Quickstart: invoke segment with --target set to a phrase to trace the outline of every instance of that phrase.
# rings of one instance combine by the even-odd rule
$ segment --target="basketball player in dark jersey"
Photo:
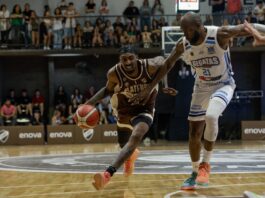
[[[130,176],[133,172],[134,168],[134,164],[139,152],[137,148],[145,134],[147,133],[153,121],[155,101],[157,93],[157,86],[150,91],[150,96],[145,104],[141,104],[136,100],[130,100],[134,95],[144,90],[147,85],[151,83],[157,72],[164,62],[164,58],[160,56],[150,59],[138,59],[135,54],[128,52],[130,53],[125,53],[120,56],[120,61],[108,71],[106,86],[99,91],[90,99],[85,103],[94,105],[101,99],[108,95],[112,95],[111,102],[112,106],[117,119],[118,143],[122,149],[112,164],[102,173],[95,174],[93,183],[94,187],[98,190],[102,189],[109,181],[110,179],[119,167],[124,164],[124,176]],[[164,88],[163,92],[172,95],[176,95],[176,90],[169,88]]]

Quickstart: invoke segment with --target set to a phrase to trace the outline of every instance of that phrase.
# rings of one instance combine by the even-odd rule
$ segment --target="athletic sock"
[[[110,173],[111,176],[114,176],[112,175],[116,172],[116,168],[112,166],[110,166],[105,170]]]
[[[204,162],[209,163],[210,161],[211,156],[213,151],[207,151],[204,147],[203,149],[203,153],[202,162]]]
[[[192,162],[192,171],[198,173],[199,163],[199,161],[195,162]]]

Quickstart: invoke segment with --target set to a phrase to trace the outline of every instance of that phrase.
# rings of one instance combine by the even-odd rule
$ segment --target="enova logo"
[[[54,139],[55,138],[62,138],[60,139],[65,138],[72,138],[73,136],[72,132],[50,132],[49,137]]]
[[[104,136],[107,137],[114,137],[118,136],[118,135],[117,131],[104,131]]]
[[[26,132],[22,133],[19,133],[19,139],[38,139],[42,138],[42,133],[40,132],[33,132],[35,133],[31,132]]]
[[[245,130],[244,128],[244,133],[247,134],[265,134],[265,128],[246,128]]]

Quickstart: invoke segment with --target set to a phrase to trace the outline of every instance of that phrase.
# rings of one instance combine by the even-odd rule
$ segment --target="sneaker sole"
[[[209,186],[209,183],[201,182],[197,182],[196,181],[197,185],[202,186]]]
[[[95,188],[97,190],[101,190],[104,186],[102,178],[102,175],[98,173],[99,174],[95,174],[94,177],[94,182],[92,182],[92,184]]]
[[[179,189],[184,190],[195,190],[196,188],[196,186],[186,186],[188,187],[183,186]]]

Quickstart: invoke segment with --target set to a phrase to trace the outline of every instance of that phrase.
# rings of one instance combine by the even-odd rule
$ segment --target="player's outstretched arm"
[[[182,38],[178,40],[176,45],[174,49],[173,49],[171,53],[166,59],[163,63],[156,65],[156,72],[151,83],[147,86],[145,90],[137,94],[130,99],[130,101],[134,101],[139,102],[144,105],[148,101],[149,97],[148,97],[151,92],[153,89],[163,78],[173,67],[178,59],[180,58],[184,51],[183,41]]]
[[[255,27],[262,28],[264,28],[265,30],[265,26],[263,25],[252,26],[252,24],[251,24],[246,21],[244,23],[245,30],[248,32],[254,37],[253,46],[265,45],[265,36],[260,33]]]
[[[118,82],[113,68],[111,69],[110,69],[107,75],[107,81],[106,86],[102,87],[96,94],[87,101],[86,100],[85,104],[89,104],[94,105],[102,99],[109,95],[112,95],[114,93],[114,89]]]

